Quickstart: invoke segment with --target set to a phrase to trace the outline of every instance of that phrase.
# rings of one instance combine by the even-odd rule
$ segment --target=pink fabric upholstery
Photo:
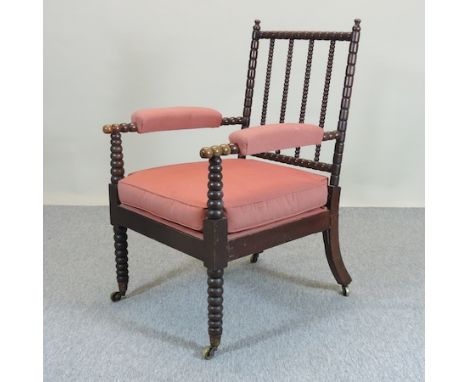
[[[323,129],[315,125],[310,124],[288,123],[282,124],[273,124],[248,128],[236,131],[230,134],[229,138],[230,142],[238,145],[240,149],[240,153],[244,155],[260,153],[270,151],[310,145],[320,144],[323,138]]]
[[[201,107],[171,107],[169,108],[155,108],[138,110],[132,114],[132,122],[136,124],[139,133],[144,133],[158,131],[186,129],[208,127],[220,127],[222,120],[222,114],[213,109]]]
[[[228,232],[233,233],[265,225],[324,206],[327,200],[327,177],[257,160],[243,159],[227,159],[223,163],[224,203],[225,211],[228,221]],[[206,212],[208,163],[204,161],[159,167],[136,172],[121,180],[118,184],[119,197],[122,204],[142,210],[156,216],[201,232]]]

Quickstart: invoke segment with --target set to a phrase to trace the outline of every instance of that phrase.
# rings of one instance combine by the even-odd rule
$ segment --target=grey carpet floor
[[[44,381],[393,381],[424,381],[424,209],[343,208],[341,215],[341,243],[344,260],[354,280],[349,298],[341,297],[327,264],[320,235],[311,236],[266,251],[254,266],[246,258],[230,263],[225,272],[224,330],[221,347],[212,361],[203,361],[200,351],[208,343],[206,309],[206,277],[202,263],[136,233],[129,233],[130,286],[128,298],[113,304],[108,297],[116,288],[114,277],[113,243],[107,207],[61,207],[49,206],[44,208]]]

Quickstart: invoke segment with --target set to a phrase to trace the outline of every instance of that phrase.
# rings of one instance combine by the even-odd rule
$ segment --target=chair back
[[[336,131],[325,134],[324,140],[336,139],[335,148],[333,158],[333,164],[320,163],[321,144],[316,146],[313,160],[301,159],[301,147],[295,147],[294,156],[282,155],[279,150],[274,153],[267,153],[256,155],[262,158],[314,169],[331,173],[330,184],[338,186],[351,98],[360,33],[360,20],[356,19],[351,32],[308,32],[286,31],[262,31],[260,27],[260,21],[256,19],[253,29],[247,76],[243,113],[243,119],[242,128],[248,128],[250,124],[257,67],[258,52],[261,40],[268,40],[268,56],[266,65],[263,98],[261,109],[260,125],[265,125],[267,121],[267,115],[270,97],[270,89],[275,48],[278,44],[288,42],[284,74],[279,122],[284,124],[286,116],[294,47],[301,42],[307,42],[307,53],[302,88],[302,97],[298,119],[299,123],[304,123],[306,115],[307,105],[314,52],[314,48],[320,43],[328,43],[328,54],[322,92],[320,113],[313,122],[324,129],[325,124],[335,52],[338,44],[348,43],[348,51],[341,102]],[[292,120],[286,122],[297,122]]]

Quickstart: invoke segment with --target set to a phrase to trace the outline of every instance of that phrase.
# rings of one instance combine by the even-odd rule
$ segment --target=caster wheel
[[[257,253],[253,254],[250,258],[250,263],[256,263],[258,261],[259,253]]]
[[[209,347],[204,348],[203,351],[203,355],[204,359],[209,360],[213,358],[214,354],[217,349],[217,347],[207,346]]]
[[[115,291],[117,292],[113,292],[110,297],[112,301],[113,302],[117,302],[121,300],[123,296],[122,295],[120,291]]]
[[[350,293],[349,288],[348,286],[342,286],[342,295],[347,297],[347,295],[348,297]]]

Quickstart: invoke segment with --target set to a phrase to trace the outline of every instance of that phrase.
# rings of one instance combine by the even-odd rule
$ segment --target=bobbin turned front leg
[[[128,272],[128,266],[127,233],[127,228],[120,226],[114,226],[114,239],[115,255],[116,267],[117,281],[119,290],[111,294],[111,300],[114,302],[120,301],[122,297],[124,297],[126,293],[129,279]]]
[[[224,269],[218,269],[213,271],[207,270],[208,277],[207,281],[208,285],[208,330],[210,341],[210,345],[203,350],[203,355],[205,359],[211,359],[220,344],[222,332],[223,304],[223,277]]]

